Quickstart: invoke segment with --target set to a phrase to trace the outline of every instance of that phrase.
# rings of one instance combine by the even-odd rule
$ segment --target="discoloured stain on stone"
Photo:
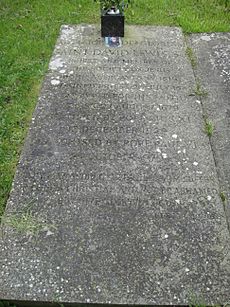
[[[54,58],[53,57],[52,61],[51,61],[49,66],[51,70],[56,70],[63,67],[64,65],[64,63],[62,59],[60,59],[62,58],[58,56]]]

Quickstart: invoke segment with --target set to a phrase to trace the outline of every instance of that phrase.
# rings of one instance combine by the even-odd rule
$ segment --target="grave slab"
[[[230,300],[230,283],[229,235],[224,207],[220,197],[220,189],[215,162],[209,139],[204,132],[203,110],[200,100],[190,93],[196,88],[193,70],[185,54],[186,46],[181,29],[169,27],[143,27],[129,26],[121,48],[106,48],[100,37],[100,28],[88,25],[62,27],[40,95],[17,171],[2,226],[1,249],[0,298],[12,300],[76,303],[150,305],[188,304],[196,298],[206,304],[223,303]]]
[[[203,106],[206,117],[213,123],[215,129],[211,141],[218,172],[218,175],[221,187],[226,196],[226,213],[228,217],[228,224],[230,220],[230,160],[230,33],[203,33],[201,34],[193,34],[190,38],[191,45],[195,52],[197,59],[197,66],[195,69],[195,73],[197,78],[207,93],[202,99]]]

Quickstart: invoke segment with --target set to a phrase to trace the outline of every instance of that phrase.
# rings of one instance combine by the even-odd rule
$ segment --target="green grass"
[[[33,216],[32,212],[29,209],[24,212],[19,213],[15,214],[10,214],[2,218],[2,223],[3,227],[4,225],[14,229],[16,232],[25,234],[26,235],[30,235],[34,236],[38,235],[41,231],[55,230],[56,229],[54,225],[48,224],[44,221],[37,218]]]
[[[92,0],[0,0],[0,217],[3,212],[9,193],[16,166],[36,102],[42,79],[46,71],[51,54],[60,29],[60,25],[65,24],[90,23],[99,23],[99,6],[95,7]],[[230,31],[229,8],[229,0],[136,0],[136,4],[126,12],[127,23],[139,24],[172,25],[181,26],[185,32]]]
[[[194,69],[197,65],[197,60],[194,53],[192,48],[191,47],[187,47],[186,52],[186,54],[188,58],[189,59],[192,66]]]
[[[32,215],[30,212],[25,212],[27,213],[20,214],[16,214],[12,215],[2,218],[2,224],[6,226],[8,226],[14,229],[19,233],[23,233],[29,235],[34,235],[38,234],[42,230],[44,226],[42,222],[37,221]]]
[[[225,1],[225,0],[175,0],[152,0],[146,1],[140,0],[136,0],[137,3],[131,11],[131,13],[128,17],[128,21],[138,24],[148,24],[171,25],[181,26],[185,32],[211,32],[216,31],[220,32],[229,31],[230,28],[229,23],[229,9],[230,5],[229,0]]]
[[[199,80],[196,80],[196,87],[194,92],[196,96],[203,97],[207,96],[208,94],[208,93],[202,86]],[[193,67],[192,61],[191,64]]]
[[[224,203],[228,200],[227,199],[225,192],[221,191],[220,193],[220,197],[223,203]]]
[[[210,120],[206,119],[205,122],[205,130],[206,134],[210,137],[213,135],[214,129],[214,125]]]
[[[9,302],[5,301],[0,301],[0,307],[15,307],[17,306]]]

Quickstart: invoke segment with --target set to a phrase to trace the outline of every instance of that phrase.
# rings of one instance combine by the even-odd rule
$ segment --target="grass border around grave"
[[[12,182],[17,164],[39,92],[42,80],[46,72],[51,55],[62,24],[99,23],[100,19],[99,6],[95,6],[93,0],[44,0],[34,1],[22,0],[18,1],[6,0],[1,0],[0,5],[0,216],[2,215],[10,192]],[[230,0],[174,0],[134,0],[134,5],[126,11],[126,20],[127,24],[181,26],[184,32],[225,32],[230,31],[230,20],[229,16],[230,6]]]

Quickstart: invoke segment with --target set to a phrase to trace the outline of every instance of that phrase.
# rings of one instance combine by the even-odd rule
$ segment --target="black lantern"
[[[106,4],[101,1],[101,36],[104,37],[124,37],[124,1],[116,1],[111,0],[106,3]]]
[[[101,36],[104,37],[124,37],[124,14],[119,12],[113,11],[113,7],[109,12],[102,11],[101,20]],[[111,13],[111,11],[113,12],[115,13]]]

